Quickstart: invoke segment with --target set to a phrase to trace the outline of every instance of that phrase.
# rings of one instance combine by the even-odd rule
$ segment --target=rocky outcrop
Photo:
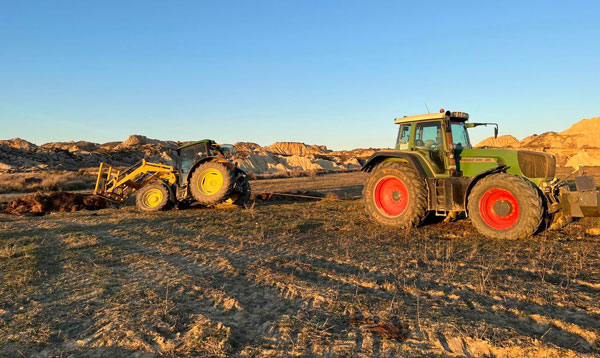
[[[563,135],[581,135],[590,136],[590,134],[595,133],[597,134],[600,133],[600,117],[593,117],[595,118],[583,119],[572,125],[570,128],[560,133]]]
[[[303,143],[297,142],[277,142],[269,146],[262,148],[264,151],[281,155],[290,155],[302,156],[319,155],[324,155],[330,152],[325,145],[307,145]]]
[[[566,167],[571,167],[576,168],[581,165],[586,166],[600,166],[600,152],[596,152],[590,153],[583,151],[584,152],[579,152],[570,157],[565,164]]]
[[[48,151],[56,151],[65,150],[70,152],[85,151],[91,152],[97,150],[100,144],[83,141],[76,142],[72,141],[68,142],[53,142],[44,144],[39,147],[40,149]]]
[[[35,150],[37,147],[37,145],[27,141],[20,138],[12,138],[14,139],[4,140],[0,140],[0,147],[5,146],[17,149],[31,150]]]
[[[510,135],[503,135],[505,136],[500,136],[496,138],[492,137],[487,138],[475,146],[479,147],[483,147],[504,148],[518,146],[519,142],[514,136]]]
[[[232,160],[243,170],[249,173],[260,174],[270,174],[294,171],[329,171],[359,169],[361,166],[357,159],[341,162],[334,160],[336,159],[314,158],[294,155],[288,156],[282,156],[269,152],[264,151],[260,152],[253,152],[242,155],[239,152]]]
[[[116,149],[116,145],[110,149],[105,146],[87,142],[61,142],[49,143],[39,146],[31,145],[15,145],[13,140],[12,146],[4,140],[0,145],[0,170],[4,171],[13,170],[21,171],[44,170],[67,170],[71,171],[98,166],[102,162],[106,162],[116,166],[129,166],[144,158],[167,164],[173,164],[171,147],[166,147],[160,143],[156,144],[134,145],[124,149]]]
[[[113,149],[118,150],[126,149],[146,145],[160,145],[168,147],[172,147],[176,146],[174,142],[162,141],[155,139],[151,139],[141,135],[131,135],[128,139],[115,146]]]
[[[238,142],[234,144],[234,146],[237,151],[253,151],[261,148],[261,146],[255,143],[251,142]]]
[[[519,148],[530,150],[547,152],[555,155],[558,164],[572,167],[576,167],[580,164],[586,166],[600,166],[600,117],[594,117],[596,118],[584,119],[574,124],[567,130],[560,132],[547,132],[539,135],[535,134],[525,138],[520,141],[511,136],[502,136],[495,139],[492,137],[486,139],[476,145],[476,147]]]

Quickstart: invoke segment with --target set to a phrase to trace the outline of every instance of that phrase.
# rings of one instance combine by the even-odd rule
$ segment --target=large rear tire
[[[196,168],[192,174],[189,185],[193,198],[201,204],[209,206],[218,204],[230,197],[234,186],[234,171],[221,162],[207,162]]]
[[[415,227],[422,223],[427,215],[427,201],[428,193],[425,181],[419,177],[415,170],[404,163],[395,161],[384,162],[373,169],[363,189],[363,199],[368,213],[375,221],[386,226],[409,227]]]
[[[538,191],[532,184],[521,177],[504,173],[497,173],[485,177],[476,183],[468,197],[468,213],[471,218],[474,227],[484,236],[497,239],[521,239],[533,235],[540,226],[544,212],[542,199]]]
[[[145,186],[136,192],[136,206],[140,211],[149,212],[153,212],[165,210],[169,208],[170,204],[172,204],[170,192],[169,188],[164,183],[156,182]]]

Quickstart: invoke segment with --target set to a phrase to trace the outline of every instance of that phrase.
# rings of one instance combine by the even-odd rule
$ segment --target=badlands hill
[[[588,119],[584,119],[574,124],[566,130],[561,132],[547,132],[539,135],[535,134],[519,141],[514,137],[509,135],[501,136],[497,138],[490,137],[477,144],[476,147],[512,148],[547,152],[555,155],[557,159],[557,163],[563,166],[576,167],[580,164],[587,166],[600,166],[600,116]]]
[[[75,171],[80,169],[95,168],[102,162],[121,167],[132,165],[144,158],[151,161],[174,165],[174,152],[177,146],[177,142],[152,139],[139,135],[133,135],[122,142],[112,142],[101,144],[83,141],[57,142],[47,143],[39,146],[19,138],[0,140],[0,171],[23,171],[60,170]],[[330,171],[341,170],[351,170],[360,168],[365,159],[375,152],[375,149],[364,149],[334,152],[321,145],[308,145],[296,142],[279,142],[265,147],[249,142],[240,142],[235,144],[237,151],[231,159],[247,172],[257,174],[273,174],[293,171],[322,170]]]

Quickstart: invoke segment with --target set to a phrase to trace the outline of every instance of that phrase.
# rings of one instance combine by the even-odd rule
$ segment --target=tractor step
[[[451,177],[447,178],[431,178],[427,180],[430,196],[429,194],[428,210],[433,211],[436,216],[447,216],[449,212],[456,211],[460,211],[464,210],[464,203],[463,198],[469,182],[469,178],[461,177]]]

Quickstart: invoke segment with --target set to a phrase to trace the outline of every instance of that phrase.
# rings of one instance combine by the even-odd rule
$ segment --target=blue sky
[[[571,1],[281,1],[0,1],[0,138],[20,137],[39,144],[51,141],[84,140],[102,142],[123,140],[132,133],[160,139],[189,140],[209,137],[221,142],[252,141],[265,146],[276,141],[300,141],[340,149],[393,146],[397,130],[392,118],[426,112],[425,103],[432,112],[443,108],[469,112],[473,121],[498,121],[501,133],[521,137],[550,130],[561,131],[579,119],[600,116],[600,3]],[[474,142],[491,135],[492,129],[477,128],[471,135]]]

